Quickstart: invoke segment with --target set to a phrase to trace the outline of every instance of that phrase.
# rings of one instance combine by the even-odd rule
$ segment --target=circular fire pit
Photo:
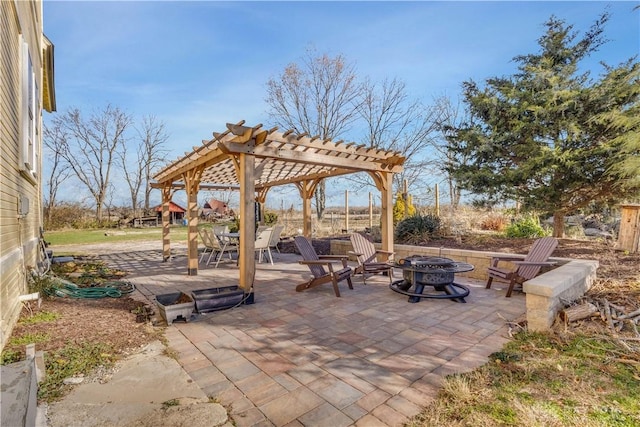
[[[448,258],[438,257],[426,257],[414,255],[400,260],[393,266],[403,270],[403,279],[393,282],[389,287],[394,291],[409,296],[409,302],[414,303],[419,302],[421,298],[450,299],[457,302],[465,303],[464,297],[468,296],[470,291],[467,287],[453,282],[455,273],[474,270],[474,266],[468,263],[456,262]],[[424,292],[425,286],[432,286],[437,293]]]

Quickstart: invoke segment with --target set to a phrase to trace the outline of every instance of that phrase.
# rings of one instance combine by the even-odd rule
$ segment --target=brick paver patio
[[[391,291],[386,277],[370,278],[366,287],[356,275],[353,291],[341,284],[342,298],[335,298],[330,284],[296,294],[294,287],[310,276],[308,268],[297,264],[298,255],[274,254],[274,265],[257,264],[254,304],[195,316],[189,323],[175,322],[165,331],[169,346],[177,353],[180,364],[202,390],[228,407],[237,426],[398,426],[405,422],[436,396],[443,377],[452,373],[468,371],[486,362],[489,354],[499,350],[508,339],[506,321],[521,317],[525,310],[524,294],[516,294],[507,300],[501,288],[486,290],[483,283],[458,280],[472,288],[466,304],[445,300],[424,299],[416,304],[408,304],[407,297]],[[117,252],[100,255],[108,263],[129,272],[128,278],[147,299],[152,300],[154,295],[238,284],[238,271],[235,261],[223,263],[216,269],[202,264],[197,276],[186,276],[186,252],[178,247],[171,262],[163,263],[160,250]]]

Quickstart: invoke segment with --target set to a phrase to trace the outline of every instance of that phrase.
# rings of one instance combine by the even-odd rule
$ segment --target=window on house
[[[29,46],[25,39],[21,35],[22,47],[22,82],[21,135],[21,150],[20,169],[34,177],[36,176],[39,157],[39,149],[37,129],[38,131],[38,122],[40,114],[39,109],[39,94],[34,72],[33,62],[29,50]]]

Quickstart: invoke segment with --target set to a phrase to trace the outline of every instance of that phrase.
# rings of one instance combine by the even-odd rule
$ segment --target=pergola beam
[[[231,191],[232,190],[239,191],[240,188],[239,185],[234,185],[212,184],[200,184],[199,187],[200,190],[218,190],[222,191],[227,190]],[[169,187],[174,191],[181,190],[185,190],[186,186],[183,182],[173,182]],[[161,189],[165,188],[165,186],[157,183],[151,183],[150,185],[152,188]]]
[[[261,145],[253,147],[245,144],[229,143],[221,143],[221,149],[225,152],[231,154],[250,153],[256,157],[261,157],[310,165],[317,165],[337,167],[347,169],[354,171],[385,171],[398,172],[402,170],[402,166],[396,165],[386,165],[380,160],[372,160],[353,155],[353,157],[343,156],[337,154],[303,151],[288,150],[284,148],[274,148]]]

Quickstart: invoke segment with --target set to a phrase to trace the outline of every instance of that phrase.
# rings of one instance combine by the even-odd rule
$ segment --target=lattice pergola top
[[[222,133],[213,132],[214,138],[210,140],[203,140],[202,144],[164,168],[154,176],[158,187],[169,185],[179,185],[185,173],[201,169],[200,183],[227,186],[239,185],[237,156],[243,153],[255,156],[255,187],[258,189],[308,180],[314,180],[362,171],[400,173],[405,159],[399,152],[370,148],[350,142],[326,140],[304,134],[297,134],[292,131],[278,132],[278,128],[264,129],[261,124],[252,127],[244,126],[244,120],[236,124],[227,124],[227,130]]]

